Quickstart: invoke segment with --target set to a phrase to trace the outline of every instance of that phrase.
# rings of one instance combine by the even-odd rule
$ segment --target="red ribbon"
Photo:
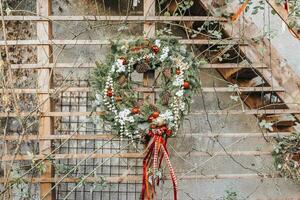
[[[288,4],[288,0],[285,0],[284,5],[285,10],[288,12],[289,8]]]
[[[175,174],[174,168],[172,166],[167,149],[167,135],[165,140],[163,135],[166,131],[166,129],[164,128],[157,128],[150,132],[150,130],[148,135],[152,137],[149,143],[147,148],[147,152],[143,160],[143,177],[142,186],[141,199],[144,200],[145,198],[145,192],[147,195],[147,199],[150,200],[151,196],[147,188],[148,181],[149,183],[147,172],[148,174],[148,167],[150,166],[150,162],[153,161],[152,165],[153,171],[153,176],[154,178],[156,171],[160,169],[163,158],[165,158],[170,174],[173,186],[174,196],[174,200],[177,200],[177,180]],[[155,182],[156,180],[153,178],[152,181],[152,187],[155,194],[155,187],[156,183]],[[158,186],[159,184],[159,179],[157,179],[157,184]]]

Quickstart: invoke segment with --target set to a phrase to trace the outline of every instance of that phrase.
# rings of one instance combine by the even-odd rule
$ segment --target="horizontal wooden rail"
[[[49,21],[47,20],[54,21],[140,21],[141,23],[148,22],[153,22],[174,21],[213,21],[224,22],[228,21],[227,19],[223,17],[203,16],[49,16],[45,17],[41,16],[4,16],[4,20],[7,21]]]
[[[5,41],[1,40],[0,42],[0,46],[5,46],[6,44],[10,46],[18,46],[18,45],[22,46],[27,45],[25,46],[32,45],[109,45],[111,44],[109,40],[81,40],[77,39],[79,40],[47,40],[43,41],[35,40],[9,40]],[[245,45],[248,44],[243,41],[244,40],[234,39],[224,39],[218,40],[198,39],[179,39],[180,44],[185,44],[206,45],[223,45],[234,44]]]
[[[259,174],[261,175],[255,174],[215,174],[201,175],[197,174],[185,175],[180,175],[182,174],[176,172],[177,176],[179,180],[194,179],[204,180],[211,179],[243,179],[264,178],[282,178],[275,174]],[[53,183],[57,182],[61,180],[62,183],[77,183],[82,179],[74,177],[70,177],[62,178],[64,177],[42,178],[35,178],[29,177],[31,178],[26,178],[22,179],[27,182],[34,183]],[[105,181],[112,184],[117,183],[141,183],[142,181],[142,176],[133,175],[130,175],[126,176],[119,176],[105,177]],[[98,177],[89,177],[85,179],[85,182],[90,183],[94,183],[103,180]],[[14,179],[10,179],[6,180],[6,178],[2,177],[0,179],[0,183],[4,183],[8,181],[11,182],[17,181]],[[162,178],[165,180],[170,180],[169,176],[166,176]],[[105,191],[105,189],[102,190]]]
[[[11,68],[14,69],[32,69],[51,68],[95,68],[97,64],[93,63],[52,63],[48,65],[38,64],[11,64]],[[246,68],[252,68],[256,69],[267,68],[267,66],[263,64],[257,63],[256,65],[256,63],[249,65],[233,63],[222,63],[218,64],[205,64],[198,67],[201,69],[223,69],[239,68],[237,69]]]
[[[106,154],[102,153],[95,153],[89,156],[89,154],[81,153],[77,153],[75,154],[53,154],[51,155],[51,159],[59,160],[72,159],[81,159],[86,158],[88,157],[92,159],[107,158],[111,158],[112,156],[116,158],[131,158],[140,159],[144,158],[144,154],[142,153],[121,153],[114,155],[114,153],[110,153]],[[227,155],[236,156],[258,156],[271,155],[271,152],[257,151],[234,151],[222,152],[224,151],[216,152],[197,152],[193,151],[195,152],[176,152],[176,155],[185,156],[196,156],[194,157],[201,156],[229,156]],[[14,161],[19,161],[37,159],[37,160],[41,159],[45,159],[47,157],[44,155],[33,155],[35,156],[27,155],[18,155],[14,156],[10,155],[4,155],[1,159],[2,162],[7,161],[16,160]]]
[[[203,115],[207,114],[212,115],[270,115],[291,114],[300,114],[300,109],[268,109],[264,110],[252,109],[250,110],[209,110],[205,111],[203,110],[192,112],[188,115]],[[34,113],[27,112],[13,113],[6,113],[0,112],[0,117],[25,117],[31,115],[31,116],[52,117],[67,117],[74,116],[72,117],[79,116],[90,116],[100,115],[100,116],[105,114],[105,112],[62,112],[56,111],[58,112],[50,112],[40,113],[42,112]]]
[[[37,135],[31,134],[27,134],[22,136],[22,142],[23,140],[25,142],[35,140],[64,140],[68,139],[73,140],[108,140],[112,139],[117,136],[115,135],[117,134],[102,134],[98,133],[98,134],[91,135],[93,134],[75,134],[71,136],[71,134],[57,135],[50,135],[45,137],[41,137]],[[275,132],[267,133],[255,132],[253,133],[198,133],[182,134],[178,134],[174,139],[178,138],[191,137],[202,137],[211,138],[215,137],[222,138],[238,138],[245,137],[243,138],[265,137],[286,136],[292,133],[290,132]],[[22,135],[13,134],[15,135],[0,135],[0,140],[13,141],[18,140],[21,136]],[[127,138],[123,138],[124,141]]]
[[[4,89],[6,90],[0,89],[0,93],[8,93],[29,94],[44,94],[60,92],[90,92],[93,90],[89,87],[71,87],[67,88],[60,88],[47,90],[31,89]],[[228,87],[203,87],[201,88],[203,92],[255,92],[284,92],[284,89],[280,87],[241,87],[233,89]],[[156,88],[136,87],[138,88],[133,88],[134,91],[141,92],[158,92],[162,90],[160,88]]]

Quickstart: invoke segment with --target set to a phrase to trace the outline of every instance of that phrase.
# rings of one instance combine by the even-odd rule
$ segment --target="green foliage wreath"
[[[198,71],[200,63],[195,60],[193,55],[187,51],[186,47],[179,43],[177,39],[170,37],[161,37],[154,39],[140,37],[138,38],[112,41],[111,53],[104,63],[97,63],[97,67],[92,74],[92,84],[94,89],[97,109],[106,112],[102,116],[105,121],[111,122],[112,127],[120,136],[135,139],[144,138],[142,136],[154,134],[151,130],[160,129],[165,135],[170,136],[177,132],[184,115],[189,113],[192,96],[200,85],[198,78]],[[158,75],[151,88],[143,88],[141,83],[137,82],[133,77],[140,73],[144,73],[150,70],[154,70]],[[150,92],[154,90],[158,98],[155,104],[152,104],[149,99],[142,101],[137,91],[138,89]]]

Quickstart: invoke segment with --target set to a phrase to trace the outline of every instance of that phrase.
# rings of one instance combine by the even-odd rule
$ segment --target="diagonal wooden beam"
[[[280,3],[278,3],[274,0],[266,0],[267,2],[273,9],[283,21],[289,28],[292,33],[296,37],[300,40],[300,30],[298,30],[294,27],[291,27],[289,19],[289,15],[288,13]],[[299,22],[299,19],[298,20]]]
[[[257,69],[259,75],[272,87],[283,87],[286,92],[284,93],[275,93],[285,104],[290,110],[299,109],[299,106],[297,102],[300,102],[300,93],[298,92],[300,83],[300,78],[296,74],[287,63],[284,67],[281,67],[282,58],[276,50],[272,45],[268,39],[264,38],[257,43],[252,42],[247,46],[241,46],[239,47],[241,55],[243,55],[250,61],[254,63],[261,63],[269,68],[267,69]],[[250,40],[254,37],[261,34],[255,24],[250,22],[245,18],[242,23],[224,23],[223,27],[225,33],[229,36],[236,36],[242,34],[244,38]],[[206,1],[199,1],[204,9],[214,15],[217,9],[212,6]],[[260,50],[262,45],[266,47],[263,53],[259,52],[259,48]],[[298,121],[300,118],[298,115],[295,115]],[[297,113],[290,113],[292,114],[299,114]]]

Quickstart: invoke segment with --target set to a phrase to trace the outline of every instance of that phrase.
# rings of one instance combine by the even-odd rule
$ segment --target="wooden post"
[[[50,39],[52,34],[51,22],[47,21],[37,21],[37,39],[41,41],[46,41]],[[41,138],[49,136],[53,131],[53,118],[48,116],[42,116],[39,120],[39,137]],[[51,49],[50,45],[41,45],[37,47],[37,61],[41,66],[48,65],[51,61]],[[51,87],[51,78],[50,69],[38,69],[38,89],[44,90],[48,91]],[[51,8],[52,4],[51,0],[37,0],[37,15],[45,16],[49,16],[51,13]],[[41,113],[47,112],[51,112],[51,101],[49,93],[38,94],[38,102],[43,104],[40,109]],[[49,154],[51,151],[51,141],[47,140],[39,140],[39,146],[40,154]],[[41,179],[47,178],[52,178],[53,169],[50,161],[45,161],[46,171],[41,175]],[[52,185],[51,183],[40,183],[40,196],[42,197],[51,189]],[[50,192],[44,199],[46,200],[50,200],[54,199],[54,192]]]
[[[155,0],[144,0],[144,16],[155,16]],[[143,84],[145,87],[150,86],[153,84],[155,77],[155,72],[151,70],[143,74]],[[149,22],[145,22],[144,25],[144,33],[146,37],[155,37],[155,23]],[[144,93],[144,98],[149,98],[149,99],[151,103],[155,103],[155,94],[153,93]]]
[[[155,0],[144,0],[144,16],[155,16]],[[153,70],[151,70],[143,74],[143,84],[145,87],[153,85],[155,78],[155,71]],[[147,22],[145,22],[144,25],[144,33],[145,37],[150,37],[148,38],[155,37],[155,23]],[[155,93],[146,93],[145,91],[144,96],[144,100],[148,99],[150,103],[155,103]],[[153,191],[150,187],[150,192],[152,196],[153,192]]]

